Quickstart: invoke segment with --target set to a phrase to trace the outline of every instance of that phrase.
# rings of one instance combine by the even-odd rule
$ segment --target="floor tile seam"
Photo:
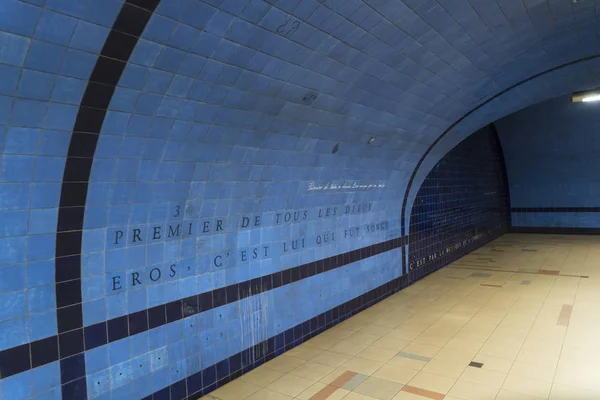
[[[477,312],[486,304],[491,300],[492,296],[478,308],[476,312],[466,321],[464,323],[460,330],[457,331],[448,341],[447,343],[438,350],[434,356],[429,358],[434,359],[437,354],[443,349],[445,348],[447,344],[459,334],[464,328],[474,317]],[[479,286],[472,286],[467,295],[471,294]],[[433,323],[430,326],[439,321],[447,312],[441,316]],[[415,342],[413,339],[411,342],[400,351],[402,351],[411,344]],[[455,288],[458,284],[453,285],[448,285]],[[419,334],[420,336],[424,331]],[[442,270],[438,270],[437,273]]]
[[[517,359],[516,357],[512,363],[511,368],[508,372],[507,372],[502,384],[500,387],[500,391],[503,388],[511,372],[514,365],[517,361],[518,355],[522,350],[523,347],[529,336],[530,335],[534,325],[541,312],[543,305],[543,303],[537,314],[533,324],[530,327],[527,335],[523,341],[517,353]],[[544,302],[545,303],[550,295],[551,289],[546,295]],[[552,281],[552,286],[554,286],[556,282],[556,280]],[[526,291],[524,289],[523,291],[519,297],[520,298],[523,293]],[[556,369],[558,365],[558,363],[555,368],[556,371]],[[564,337],[563,339],[563,345],[564,343]],[[561,349],[562,351],[562,347],[561,345]]]
[[[567,328],[564,333],[563,335],[563,339],[560,350],[558,360],[554,368],[554,373],[552,377],[552,383],[554,386],[555,378],[556,380],[556,375],[558,371],[558,367],[563,357],[563,351],[565,343],[565,340],[570,328],[571,328],[571,324],[569,323],[566,328]],[[574,309],[577,299],[577,297],[579,293],[579,287],[581,284],[581,279],[580,279],[577,284],[577,288],[574,301],[573,302],[573,309]]]

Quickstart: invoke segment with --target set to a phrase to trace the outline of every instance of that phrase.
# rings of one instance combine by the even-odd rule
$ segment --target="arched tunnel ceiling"
[[[470,113],[487,100],[517,83],[554,67],[599,54],[600,0],[283,0],[130,0],[128,4],[140,8],[121,29],[115,20],[123,3],[119,0],[4,0],[0,5],[2,92],[6,97],[3,116],[9,126],[29,126],[72,131],[77,109],[98,55],[106,45],[109,32],[134,30],[141,19],[149,18],[121,76],[105,116],[91,176],[110,182],[111,159],[124,166],[136,151],[159,154],[162,162],[194,161],[206,167],[194,167],[194,178],[206,181],[258,181],[250,192],[254,202],[248,208],[296,208],[307,199],[281,195],[298,193],[298,181],[341,179],[366,179],[387,181],[387,189],[381,200],[387,203],[386,213],[399,213],[408,182],[420,160],[441,134],[454,127],[422,163],[411,189],[411,195],[438,158],[472,131],[505,114],[546,98],[595,83],[596,63],[574,79],[566,70],[560,85],[546,75],[535,84],[520,86]],[[251,176],[240,172],[249,164],[257,166]],[[335,143],[340,143],[338,154],[330,154]],[[150,16],[142,9],[157,7]],[[214,191],[229,191],[222,185]]]

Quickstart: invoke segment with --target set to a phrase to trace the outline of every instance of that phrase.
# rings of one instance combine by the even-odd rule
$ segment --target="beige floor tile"
[[[263,365],[264,367],[279,371],[289,372],[300,365],[304,363],[304,361],[284,354],[268,362]]]
[[[261,366],[241,376],[239,380],[263,387],[264,387],[286,374],[286,372],[274,370]]]
[[[600,399],[600,392],[587,390],[567,385],[560,384],[554,383],[551,389],[550,400],[591,400]]]
[[[426,357],[433,358],[441,349],[441,347],[412,342],[412,343],[403,348],[401,352],[414,354]]]
[[[329,374],[335,369],[333,367],[318,363],[309,361],[299,366],[291,371],[290,373],[313,381],[317,381]]]
[[[328,338],[320,336],[316,336],[305,343],[306,346],[313,347],[324,350],[328,349],[339,342],[339,340],[332,338]]]
[[[467,365],[472,361],[476,353],[472,352],[458,350],[446,348],[442,348],[433,358],[451,362],[458,364],[462,364]]]
[[[386,364],[395,366],[399,367],[408,368],[418,371],[425,367],[428,361],[417,360],[403,357],[401,356],[395,356],[386,363]]]
[[[456,381],[456,379],[424,372],[420,372],[412,378],[408,383],[409,385],[439,393],[446,394],[454,384]]]
[[[499,372],[487,370],[480,368],[471,367],[467,367],[463,373],[460,378],[461,380],[480,384],[499,389],[503,384],[506,378],[507,374]]]
[[[301,345],[285,353],[286,355],[303,360],[309,360],[317,356],[323,352],[323,350],[305,345]]]
[[[408,368],[395,366],[387,364],[383,366],[371,376],[387,380],[398,383],[405,384],[409,382],[409,381],[419,372]]]
[[[490,370],[499,372],[508,373],[512,367],[514,361],[482,354],[478,354],[473,357],[473,361],[482,363],[483,365],[482,369]]]
[[[222,400],[236,400],[245,399],[261,389],[261,387],[256,385],[251,384],[240,380],[235,380],[229,383],[222,387],[212,392],[211,395],[218,398]]]
[[[342,399],[347,400],[378,400],[378,399],[362,394],[355,392],[350,392]]]
[[[328,365],[334,367],[338,367],[353,357],[353,356],[336,352],[330,351],[324,351],[313,358],[311,361],[320,363],[321,364]]]
[[[409,344],[410,344],[410,340],[402,339],[387,335],[373,343],[374,346],[391,349],[393,350],[400,351]]]
[[[509,374],[504,383],[502,388],[506,390],[524,394],[535,397],[544,398],[548,398],[552,383],[536,379],[526,378]]]
[[[272,383],[267,386],[267,389],[284,394],[290,396],[295,397],[297,396],[307,389],[312,386],[316,382],[291,374],[286,374]]]
[[[528,378],[537,379],[552,382],[553,380],[556,369],[551,367],[540,365],[525,363],[517,361],[513,365],[510,371],[510,374]]]
[[[301,400],[309,400],[318,393],[320,392],[328,386],[320,382],[316,382],[311,386],[296,397],[296,399]],[[332,388],[329,389],[333,392],[338,388]]]
[[[392,328],[385,326],[373,324],[369,324],[359,328],[359,331],[376,335],[381,336],[383,336],[389,333],[392,329]]]
[[[383,366],[383,363],[358,357],[354,357],[342,365],[341,368],[358,373],[366,375],[371,375],[376,371]]]
[[[291,400],[294,398],[289,396],[273,391],[263,388],[256,392],[252,395],[245,400]]]
[[[347,370],[342,368],[337,368],[319,380],[319,382],[326,384],[330,384],[333,382],[343,374],[347,372]]]
[[[410,393],[401,391],[391,400],[426,400],[426,398],[425,397]]]
[[[421,335],[422,331],[411,330],[399,328],[390,331],[385,337],[387,337],[404,340],[409,341],[409,342],[415,339],[419,336]]]
[[[391,349],[380,347],[373,345],[371,345],[357,355],[360,357],[380,362],[386,362],[396,355],[398,351]]]
[[[363,343],[359,343],[352,341],[347,340],[343,340],[333,346],[328,350],[332,351],[337,352],[348,355],[355,356],[366,348],[368,345]]]
[[[458,364],[438,359],[434,359],[427,363],[422,370],[424,372],[450,377],[451,378],[458,379],[465,370],[467,368],[465,364]]]
[[[533,397],[525,394],[513,392],[502,389],[498,393],[496,400],[539,400],[542,398],[537,397]],[[569,398],[569,400],[574,400],[574,398]]]
[[[377,335],[369,333],[361,332],[355,332],[346,338],[345,340],[347,340],[362,344],[369,345],[373,344],[373,343],[381,338],[381,335]]]
[[[356,388],[352,391],[362,394],[366,395],[382,400],[391,400],[400,390],[403,386],[402,384],[374,377],[370,377],[362,383]]]
[[[457,398],[468,400],[494,400],[497,394],[499,389],[483,385],[476,383],[466,381],[459,379],[453,386],[450,390],[448,394]]]

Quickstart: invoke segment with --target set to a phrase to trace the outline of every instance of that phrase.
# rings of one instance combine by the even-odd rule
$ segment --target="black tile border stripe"
[[[565,234],[588,235],[600,235],[600,228],[591,228],[569,227],[532,227],[516,226],[512,226],[510,233],[519,233],[542,234]]]
[[[515,213],[533,213],[540,212],[547,213],[551,212],[556,213],[564,212],[579,213],[593,213],[600,212],[600,207],[514,207],[509,210]]]
[[[140,36],[157,6],[160,0],[126,0],[120,9],[89,78],[76,118],[67,154],[61,189],[57,225],[55,256],[55,291],[57,302],[57,336],[30,343],[0,352],[0,379],[49,362],[60,360],[62,399],[72,399],[87,398],[85,363],[83,357],[84,332],[81,299],[81,264],[82,234],[88,186],[94,156],[102,126],[115,89]],[[9,357],[11,352],[15,355],[29,353],[27,359],[29,364],[12,361],[7,365],[2,357]],[[43,356],[36,353],[40,348],[51,349]]]
[[[84,363],[76,362],[76,357],[83,357],[84,352],[109,343],[144,332],[151,329],[258,294],[262,293],[372,257],[393,250],[404,247],[407,243],[406,238],[395,238],[358,249],[243,282],[167,303],[85,327],[75,328],[55,336],[0,351],[0,379],[55,361],[61,360],[61,378],[63,384],[72,384],[74,374],[65,372],[78,368],[85,368]],[[86,377],[75,373],[76,379]],[[77,309],[81,310],[80,302]],[[63,317],[69,320],[69,315]]]
[[[405,191],[402,204],[401,217],[401,236],[406,236],[406,230],[405,225],[406,217],[406,210],[408,197],[414,181],[415,176],[428,155],[441,140],[444,137],[454,128],[464,120],[486,105],[508,92],[516,88],[537,78],[564,68],[584,62],[600,58],[600,53],[591,56],[585,57],[553,67],[524,79],[495,94],[463,115],[453,123],[430,145],[421,157],[414,169],[412,173]]]

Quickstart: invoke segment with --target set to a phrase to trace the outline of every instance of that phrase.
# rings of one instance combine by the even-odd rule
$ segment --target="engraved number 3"
[[[176,210],[174,216],[174,217],[178,217],[180,214],[180,205],[178,205],[176,206]]]

